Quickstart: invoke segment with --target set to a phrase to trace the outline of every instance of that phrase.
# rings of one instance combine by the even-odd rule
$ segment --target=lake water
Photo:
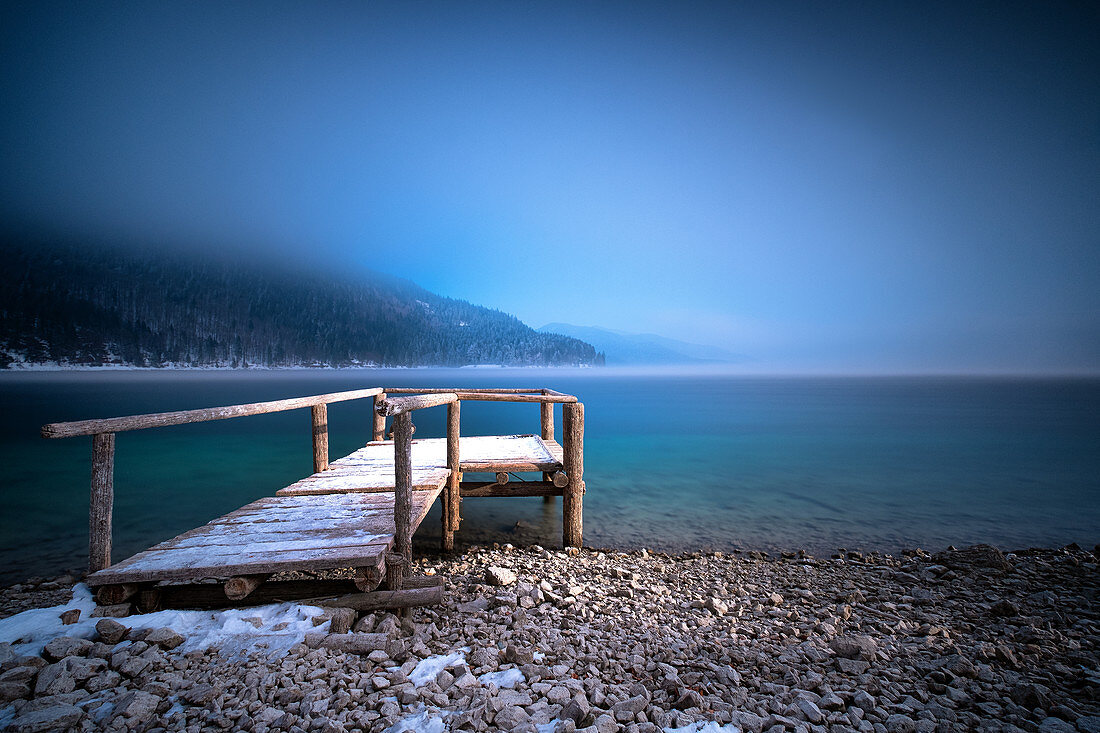
[[[81,568],[86,564],[90,437],[43,441],[37,433],[43,423],[258,401],[374,386],[544,386],[577,395],[586,405],[584,533],[585,545],[661,549],[808,549],[817,553],[849,548],[895,550],[986,542],[1006,548],[1100,542],[1100,380],[939,378],[752,378],[702,374],[654,375],[597,370],[357,370],[353,371],[0,373],[0,456],[5,474],[0,486],[0,583]],[[114,555],[116,561],[285,486],[312,471],[309,410],[119,434],[117,435]],[[494,542],[561,544],[560,504],[531,499],[466,499],[459,544]],[[462,434],[538,433],[537,404],[464,403]],[[370,400],[329,405],[331,457],[351,452],[370,436]],[[445,410],[416,413],[417,438],[444,435]],[[417,534],[418,546],[428,550],[439,538],[437,506]]]

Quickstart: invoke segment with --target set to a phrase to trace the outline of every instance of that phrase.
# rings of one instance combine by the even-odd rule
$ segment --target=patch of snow
[[[435,709],[425,709],[414,715],[402,719],[383,731],[383,733],[442,733],[445,729],[445,722],[446,712]]]
[[[535,725],[538,733],[553,733],[558,724],[562,722],[560,719],[555,718],[544,724]]]
[[[464,647],[447,655],[431,656],[420,661],[407,677],[417,688],[435,679],[439,672],[449,666],[465,663],[465,652],[469,651],[468,647]]]
[[[667,727],[663,729],[664,733],[743,733],[740,729],[733,724],[720,725],[714,721],[697,722],[681,727]]]
[[[545,654],[537,651],[533,653],[533,662],[542,662],[545,658]]]
[[[516,668],[482,674],[478,679],[483,685],[495,684],[499,688],[514,688],[517,683],[523,682],[525,678],[522,672]]]
[[[296,644],[302,642],[307,632],[327,630],[327,623],[314,627],[312,618],[325,612],[319,607],[290,603],[283,603],[256,607],[218,611],[186,611],[170,610],[126,617],[117,621],[131,628],[150,628],[169,627],[185,637],[185,642],[172,651],[179,654],[217,648],[224,657],[232,658],[256,649],[265,649],[269,655],[284,653]],[[8,641],[19,654],[40,654],[43,647],[56,636],[70,636],[89,639],[96,638],[95,624],[101,619],[90,617],[95,601],[89,588],[82,583],[73,587],[73,600],[66,605],[43,609],[32,609],[0,621],[0,641]],[[80,621],[71,625],[62,625],[59,616],[63,612],[75,608],[81,609]],[[246,619],[258,619],[259,626]]]
[[[62,635],[90,639],[95,636],[95,623],[100,619],[91,619],[90,615],[97,605],[88,586],[82,583],[73,587],[73,599],[67,604],[41,609],[30,609],[10,617],[0,620],[0,641],[11,643],[15,652],[24,655],[39,655],[46,644],[54,638]],[[78,623],[66,626],[61,622],[60,615],[65,611],[79,609],[81,619]]]

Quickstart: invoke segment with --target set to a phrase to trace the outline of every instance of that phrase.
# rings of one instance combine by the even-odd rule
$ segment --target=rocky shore
[[[895,556],[842,552],[831,558],[756,553],[667,555],[586,550],[577,553],[504,547],[418,561],[416,571],[446,577],[444,605],[411,610],[405,620],[382,612],[357,619],[337,613],[283,655],[260,649],[227,660],[217,649],[181,653],[183,638],[175,629],[129,629],[126,618],[102,619],[92,640],[60,636],[36,656],[21,656],[10,644],[0,644],[0,728],[15,730],[113,730],[381,731],[422,730],[610,731],[705,730],[841,732],[1022,731],[1097,733],[1100,729],[1100,574],[1094,554],[1074,547],[1003,554],[989,547]],[[7,589],[0,598],[3,616],[66,596],[65,579]],[[358,654],[330,649],[370,638]]]

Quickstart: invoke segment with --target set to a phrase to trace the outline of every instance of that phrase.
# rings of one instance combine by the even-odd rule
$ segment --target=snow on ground
[[[4,619],[0,619],[0,642],[10,642],[17,653],[25,655],[38,655],[47,642],[56,637],[64,635],[90,639],[95,636],[95,622],[100,619],[90,619],[90,615],[97,605],[90,590],[85,584],[81,583],[73,587],[73,598],[69,603],[48,608],[31,609]],[[60,616],[64,611],[79,609],[81,620],[74,624],[66,626],[60,621]]]
[[[445,729],[445,718],[449,713],[434,708],[422,710],[414,715],[404,718],[383,731],[383,733],[401,733],[405,732],[416,733],[442,733]]]
[[[664,733],[742,733],[740,729],[733,724],[720,725],[714,721],[707,722],[697,722],[681,727],[667,727],[663,729]]]
[[[444,656],[440,655],[428,657],[420,661],[409,675],[409,679],[417,688],[435,679],[439,672],[449,666],[465,663],[465,653],[469,650],[467,646],[456,651]]]
[[[494,684],[499,688],[514,688],[516,684],[522,682],[525,678],[522,672],[517,667],[505,670],[483,674],[477,678],[484,685]]]
[[[319,607],[290,603],[284,603],[249,608],[218,611],[186,611],[170,610],[131,616],[119,620],[130,628],[150,628],[169,627],[186,638],[185,642],[175,652],[204,651],[214,646],[227,658],[237,656],[255,648],[266,648],[269,653],[284,653],[296,644],[302,642],[307,632],[328,630],[327,622],[315,627],[312,619],[325,611]],[[89,587],[82,583],[73,587],[73,598],[68,604],[42,609],[32,609],[5,619],[0,619],[0,642],[10,642],[17,653],[27,655],[38,654],[49,641],[59,636],[69,636],[90,639],[96,638],[95,624],[101,619],[90,616],[96,605]],[[63,625],[59,617],[62,612],[75,608],[81,610],[80,619],[76,624]]]

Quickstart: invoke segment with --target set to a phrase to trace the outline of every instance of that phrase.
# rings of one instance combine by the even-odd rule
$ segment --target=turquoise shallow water
[[[86,557],[90,438],[42,440],[37,431],[43,423],[265,400],[372,386],[547,386],[577,395],[586,404],[585,544],[660,549],[806,548],[820,553],[840,547],[891,550],[988,542],[1007,548],[1100,542],[1100,380],[937,378],[755,378],[712,375],[647,375],[595,370],[490,370],[263,372],[137,372],[0,374],[0,456],[6,477],[0,485],[0,582],[83,567]],[[116,459],[115,558],[120,559],[278,489],[311,471],[308,409],[279,414],[119,434]],[[560,501],[548,506],[539,499],[467,499],[460,541],[560,543]],[[463,407],[463,434],[538,432],[538,407],[467,402]],[[369,401],[330,405],[330,450],[335,458],[360,446],[370,431]],[[444,434],[444,410],[417,414],[418,438]],[[417,535],[426,549],[439,534],[435,509]]]

